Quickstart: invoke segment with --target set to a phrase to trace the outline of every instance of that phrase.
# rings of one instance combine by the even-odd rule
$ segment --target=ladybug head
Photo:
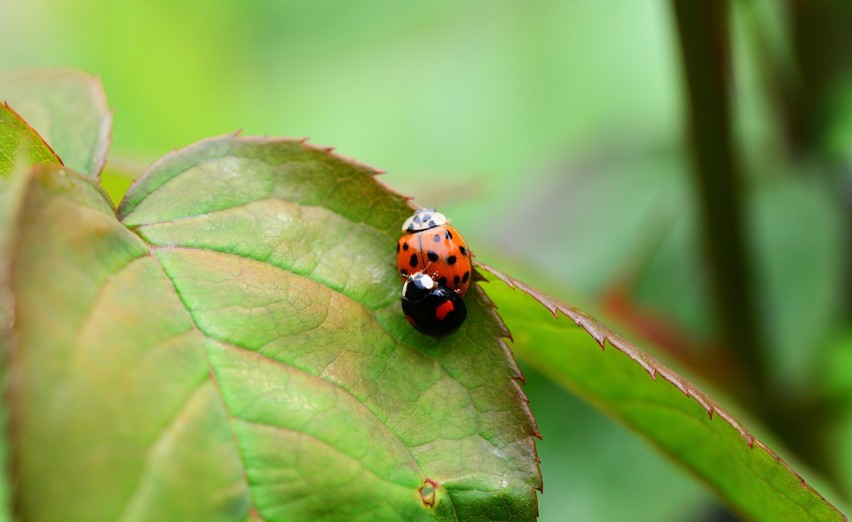
[[[436,288],[437,284],[430,276],[421,272],[420,272],[408,277],[407,281],[404,283],[402,291],[402,297],[410,301],[419,301]]]
[[[408,233],[418,232],[438,226],[444,225],[448,223],[447,218],[441,213],[431,208],[417,209],[412,216],[405,220],[402,226],[402,231]]]

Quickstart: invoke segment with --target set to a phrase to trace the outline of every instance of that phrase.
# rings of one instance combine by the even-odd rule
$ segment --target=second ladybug
[[[408,277],[402,289],[401,300],[402,309],[407,320],[416,330],[424,334],[438,337],[448,335],[456,331],[467,318],[467,309],[460,295],[446,287],[435,282],[427,275],[420,272]]]
[[[433,209],[419,209],[402,224],[403,235],[397,245],[397,263],[401,281],[405,282],[410,275],[419,272],[427,274],[438,283],[456,292],[462,298],[469,288],[471,273],[471,254],[464,240],[457,230],[449,224],[446,217]]]

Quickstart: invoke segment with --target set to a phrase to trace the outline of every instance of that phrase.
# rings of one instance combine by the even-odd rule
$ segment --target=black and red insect
[[[467,309],[459,293],[443,285],[438,283],[425,273],[417,273],[408,277],[402,288],[401,302],[403,311],[407,320],[417,331],[430,336],[443,336],[451,334],[457,330],[465,320],[467,316]]]

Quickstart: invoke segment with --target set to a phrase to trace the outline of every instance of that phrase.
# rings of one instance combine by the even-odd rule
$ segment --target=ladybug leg
[[[436,279],[438,274],[438,270],[434,270],[430,273],[429,268],[432,264],[431,260],[430,262],[429,260],[424,267],[422,272],[428,275],[434,279]]]

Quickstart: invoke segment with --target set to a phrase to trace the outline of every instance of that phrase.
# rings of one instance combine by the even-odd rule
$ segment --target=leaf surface
[[[33,128],[16,112],[7,103],[0,103],[0,180],[9,178],[16,168],[25,169],[33,165],[52,163],[60,164],[61,162],[51,148]]]
[[[200,143],[158,161],[129,191],[117,216],[105,193],[88,179],[61,168],[35,168],[21,192],[12,286],[16,300],[15,347],[10,365],[14,463],[21,518],[37,520],[236,520],[386,520],[531,520],[537,513],[536,489],[541,487],[533,437],[537,431],[518,383],[518,370],[502,337],[506,331],[479,287],[467,294],[469,320],[457,334],[440,340],[415,333],[400,312],[394,250],[400,224],[412,209],[374,179],[374,170],[297,141],[224,137]]]
[[[47,164],[61,164],[61,162],[37,132],[5,103],[0,103],[0,258],[3,262],[3,270],[0,270],[0,326],[0,375],[5,376],[8,360],[9,347],[13,337],[11,326],[14,320],[13,300],[10,288],[10,277],[7,261],[13,252],[13,242],[17,234],[13,224],[19,212],[19,199],[14,196],[22,190],[21,183],[22,177],[13,174],[27,171],[32,165]],[[0,520],[11,520],[10,477],[4,473],[0,478]],[[0,465],[5,469],[9,469],[8,441],[4,436],[0,441]],[[0,425],[5,433],[8,429],[8,409],[6,404],[0,403]],[[0,379],[4,385],[8,382]]]
[[[6,101],[37,131],[59,156],[65,165],[81,173],[97,178],[104,165],[109,144],[112,121],[112,115],[107,106],[105,93],[99,79],[75,70],[40,70],[36,71],[18,71],[0,75],[0,101]]]
[[[692,383],[666,367],[656,359],[587,314],[546,295],[485,265],[479,264],[480,268],[507,284],[489,284],[486,289],[514,335],[513,348],[519,357],[634,430],[706,482],[725,502],[748,519],[772,521],[783,520],[845,520],[844,516],[777,455],[720,405]],[[561,314],[574,322],[560,321],[543,316],[540,305],[544,306],[556,317]],[[596,343],[601,349],[607,344],[617,350],[600,351],[592,349]]]

